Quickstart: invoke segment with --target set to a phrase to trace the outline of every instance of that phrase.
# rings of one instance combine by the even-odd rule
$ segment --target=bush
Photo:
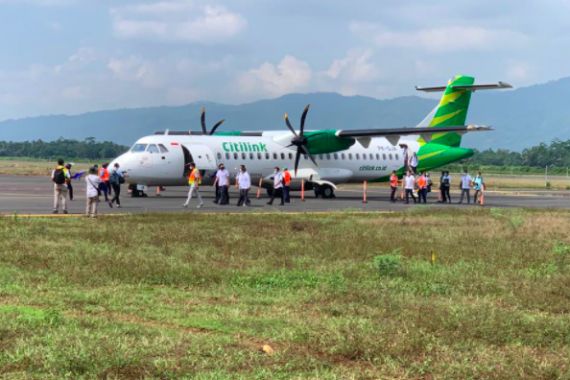
[[[380,276],[397,276],[402,274],[401,254],[400,249],[396,249],[388,254],[379,255],[374,258],[374,265],[378,272]]]

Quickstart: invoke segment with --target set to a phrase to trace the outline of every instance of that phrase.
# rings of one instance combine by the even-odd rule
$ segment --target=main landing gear
[[[334,189],[332,186],[328,185],[315,185],[314,188],[315,197],[318,198],[320,197],[324,199],[330,199],[335,198]]]

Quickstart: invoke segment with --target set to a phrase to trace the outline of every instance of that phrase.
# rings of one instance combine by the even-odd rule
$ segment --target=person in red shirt
[[[418,192],[419,198],[419,203],[423,203],[426,204],[427,202],[428,184],[428,180],[427,176],[425,172],[422,172],[421,176],[417,179]]]
[[[396,200],[395,196],[398,186],[398,177],[396,173],[396,171],[392,171],[392,173],[390,177],[390,183],[391,193],[390,198],[391,202],[396,202]]]
[[[100,189],[103,194],[104,194],[105,200],[110,205],[108,206],[113,207],[111,202],[109,200],[108,196],[110,193],[110,174],[108,168],[109,163],[103,163],[102,166],[99,170],[98,174],[101,180]]]
[[[282,174],[283,178],[283,183],[284,199],[286,203],[290,203],[290,193],[291,175],[287,168],[285,168]]]

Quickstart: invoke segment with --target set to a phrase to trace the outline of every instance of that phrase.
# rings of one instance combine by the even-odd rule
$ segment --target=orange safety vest
[[[196,182],[197,179],[199,185],[200,183],[201,185],[201,176],[197,168],[194,168],[190,173],[188,179],[189,186],[190,185],[194,185]]]
[[[102,181],[107,182],[111,179],[110,178],[109,170],[105,168],[100,168],[99,173],[99,177],[100,177]]]
[[[289,171],[284,171],[283,174],[283,181],[285,186],[289,186],[291,182],[291,173],[290,175]]]
[[[427,180],[424,176],[420,176],[417,180],[418,187],[421,189],[427,188]]]
[[[390,186],[393,187],[398,187],[398,177],[395,175],[391,175],[390,180]]]

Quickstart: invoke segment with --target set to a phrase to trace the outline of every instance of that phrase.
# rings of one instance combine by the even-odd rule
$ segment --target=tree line
[[[547,166],[552,167],[565,168],[570,167],[570,140],[563,141],[559,140],[555,140],[549,144],[542,143],[536,146],[525,149],[521,152],[516,152],[505,149],[476,151],[472,157],[465,161],[465,164],[480,165],[509,166],[523,166],[528,167],[543,168]]]
[[[57,140],[48,142],[40,140],[21,142],[10,142],[0,141],[0,157],[25,157],[47,159],[55,159],[59,158],[70,159],[106,159],[116,157],[128,150],[128,147],[108,141],[98,142],[93,137],[89,137],[82,141],[61,138]]]

